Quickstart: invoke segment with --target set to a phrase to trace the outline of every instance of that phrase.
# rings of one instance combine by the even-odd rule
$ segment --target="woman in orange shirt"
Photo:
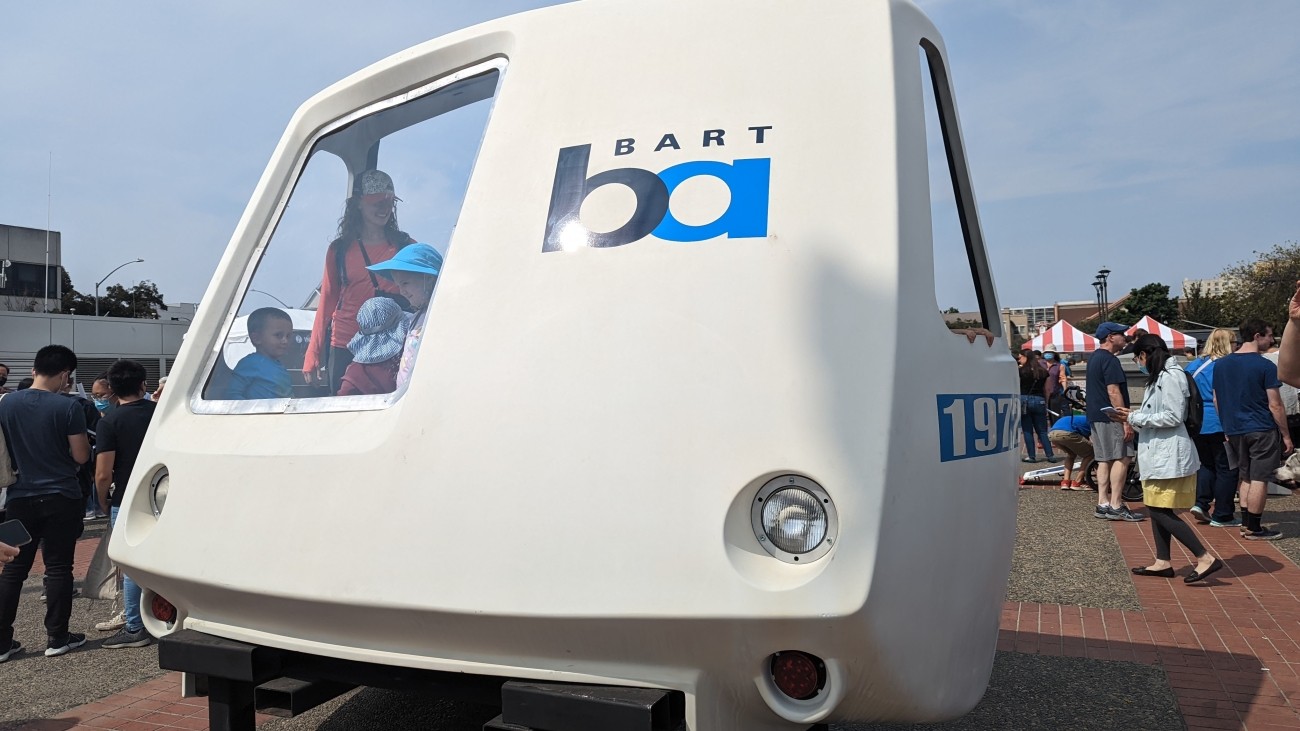
[[[303,366],[304,377],[310,383],[321,380],[328,386],[331,395],[338,392],[343,374],[353,358],[346,345],[358,331],[356,316],[361,304],[372,297],[382,295],[398,299],[397,288],[391,281],[374,275],[365,267],[390,259],[400,249],[412,243],[413,239],[399,228],[395,218],[395,195],[391,176],[379,170],[368,170],[358,176],[352,195],[347,200],[336,239],[329,245],[326,256],[319,300]]]

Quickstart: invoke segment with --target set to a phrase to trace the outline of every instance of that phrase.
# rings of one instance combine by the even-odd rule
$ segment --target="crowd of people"
[[[76,543],[84,531],[85,522],[105,514],[115,524],[123,494],[162,389],[148,394],[146,368],[135,360],[118,360],[93,384],[90,399],[72,392],[78,361],[74,351],[62,345],[49,345],[36,352],[30,385],[9,391],[0,380],[0,432],[3,436],[6,461],[16,474],[5,489],[4,519],[19,521],[31,539],[22,546],[0,545],[0,664],[24,648],[13,632],[22,589],[40,549],[45,566],[44,586],[46,657],[60,656],[86,643],[86,635],[69,629],[74,589],[72,570]],[[151,642],[140,613],[140,589],[127,576],[122,577],[123,610],[116,616],[96,625],[97,629],[117,632],[101,645],[108,649],[143,646]],[[0,364],[7,381],[8,368]]]
[[[1128,334],[1128,326],[1103,321],[1094,333],[1100,347],[1087,360],[1085,396],[1079,413],[1068,405],[1052,410],[1052,399],[1065,383],[1052,377],[1034,352],[1018,353],[1026,462],[1037,461],[1035,443],[1042,444],[1049,460],[1057,462],[1053,449],[1065,455],[1061,490],[1091,490],[1084,479],[1095,461],[1096,518],[1137,522],[1150,518],[1156,556],[1151,564],[1132,568],[1134,575],[1172,578],[1176,574],[1170,560],[1171,540],[1180,541],[1197,560],[1185,582],[1198,582],[1223,567],[1174,511],[1187,510],[1196,522],[1216,528],[1238,528],[1245,540],[1268,541],[1281,539],[1283,533],[1263,523],[1269,484],[1300,440],[1300,327],[1288,327],[1279,350],[1270,323],[1250,318],[1233,331],[1214,329],[1199,356],[1193,348],[1173,353],[1161,337],[1143,332]],[[1136,407],[1130,401],[1127,377],[1118,356],[1129,352],[1145,378],[1143,399]],[[1123,491],[1135,456],[1146,514],[1133,511],[1125,504]],[[1300,324],[1300,285],[1289,307],[1289,324]],[[1048,429],[1045,416],[1051,410],[1061,415]]]

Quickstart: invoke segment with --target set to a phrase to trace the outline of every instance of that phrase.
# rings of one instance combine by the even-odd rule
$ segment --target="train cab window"
[[[308,412],[384,408],[401,397],[417,364],[419,350],[437,347],[421,338],[451,246],[453,233],[504,64],[492,62],[379,103],[342,120],[317,138],[267,241],[250,264],[241,298],[232,306],[230,324],[220,345],[195,410],[204,413]]]
[[[964,156],[957,131],[956,115],[942,57],[933,45],[922,40],[919,55],[924,103],[933,245],[936,302],[942,316],[950,328],[986,328],[997,334],[1000,328],[976,213]]]

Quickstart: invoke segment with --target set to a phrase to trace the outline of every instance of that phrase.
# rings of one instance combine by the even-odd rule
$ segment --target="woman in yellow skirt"
[[[1138,463],[1142,479],[1144,502],[1149,511],[1157,559],[1149,566],[1131,568],[1134,575],[1172,578],[1175,574],[1170,559],[1171,536],[1182,544],[1198,559],[1194,571],[1183,579],[1185,583],[1194,583],[1223,568],[1223,562],[1208,552],[1190,526],[1177,516],[1173,510],[1190,508],[1195,504],[1196,474],[1200,466],[1195,445],[1184,425],[1188,398],[1191,394],[1183,368],[1172,359],[1164,341],[1158,335],[1143,335],[1134,342],[1134,357],[1141,370],[1148,375],[1143,401],[1137,409],[1117,409],[1115,419],[1128,422],[1138,433]]]

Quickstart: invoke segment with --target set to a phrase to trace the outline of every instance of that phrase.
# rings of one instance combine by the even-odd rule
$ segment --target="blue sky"
[[[990,0],[922,0],[946,41],[980,211],[1002,305],[1025,306],[1092,297],[1092,276],[1103,264],[1112,270],[1111,297],[1153,280],[1170,284],[1176,293],[1183,277],[1208,277],[1259,250],[1300,237],[1300,7],[1295,0],[1102,2]],[[0,34],[0,223],[45,228],[48,167],[53,152],[52,228],[64,232],[65,265],[82,291],[122,261],[144,257],[109,281],[154,280],[171,302],[199,299],[258,178],[294,109],[312,94],[367,64],[447,31],[549,2],[518,0],[479,0],[473,3],[377,0],[362,5],[334,2],[104,3],[82,2],[11,4]]]

